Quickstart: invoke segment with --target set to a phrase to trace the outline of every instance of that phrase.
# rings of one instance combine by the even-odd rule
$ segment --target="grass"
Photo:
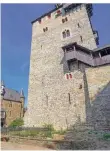
[[[47,128],[47,130],[43,130],[41,131],[33,129],[24,130],[18,131],[10,131],[9,134],[11,135],[25,137],[32,136],[33,137],[44,138],[42,139],[47,138],[53,138],[54,134],[64,135],[66,132],[66,130],[58,130],[56,131],[53,127],[52,125],[48,125],[46,124],[42,127]]]

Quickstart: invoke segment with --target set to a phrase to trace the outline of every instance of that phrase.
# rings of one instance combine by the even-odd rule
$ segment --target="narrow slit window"
[[[78,22],[77,26],[78,24],[78,28],[80,28],[80,24]]]
[[[46,27],[45,30],[48,31],[48,27]]]
[[[66,20],[62,19],[62,23],[66,22],[64,21]]]
[[[45,32],[45,28],[43,28],[44,33]]]
[[[83,39],[81,35],[80,38],[81,42],[83,42]]]
[[[10,117],[11,115],[11,110],[10,112]]]
[[[66,16],[65,21],[68,21],[67,17]]]
[[[46,94],[46,103],[48,107],[48,96]]]
[[[68,92],[68,99],[70,105],[71,103],[70,92],[69,94]]]

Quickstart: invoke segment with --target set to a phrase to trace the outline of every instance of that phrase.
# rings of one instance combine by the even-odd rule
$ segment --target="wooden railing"
[[[97,58],[93,58],[91,55],[78,51],[70,50],[72,51],[69,51],[65,53],[66,59],[67,61],[72,59],[76,59],[80,61],[90,65],[93,66],[97,66],[110,63],[110,55],[107,55],[100,58],[101,57]]]

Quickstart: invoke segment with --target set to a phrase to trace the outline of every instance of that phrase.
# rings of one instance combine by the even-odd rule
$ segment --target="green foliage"
[[[105,133],[107,134],[103,134],[103,138],[106,140],[110,139],[110,132],[109,134]]]
[[[52,124],[44,124],[43,127],[46,128],[51,131],[54,131],[54,128]]]
[[[16,119],[13,121],[12,122],[9,126],[10,127],[14,127],[12,128],[22,126],[24,123],[23,119],[19,118],[17,119]]]
[[[64,135],[66,132],[66,130],[56,130],[58,131],[54,131],[54,134]]]
[[[21,136],[22,137],[26,137],[30,136],[35,137],[42,139],[47,138],[53,138],[54,134],[64,135],[66,132],[66,130],[60,130],[56,131],[53,126],[52,124],[44,124],[43,126],[44,130],[33,129],[29,129],[17,131],[16,128],[14,131],[10,131],[10,135]],[[14,121],[11,123],[11,127],[15,127],[18,126],[18,119],[16,123],[16,121]]]

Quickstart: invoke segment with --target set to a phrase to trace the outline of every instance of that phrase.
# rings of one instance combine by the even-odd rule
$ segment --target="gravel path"
[[[48,150],[48,148],[42,147],[36,145],[32,146],[34,145],[20,144],[9,142],[1,142],[1,150]]]

